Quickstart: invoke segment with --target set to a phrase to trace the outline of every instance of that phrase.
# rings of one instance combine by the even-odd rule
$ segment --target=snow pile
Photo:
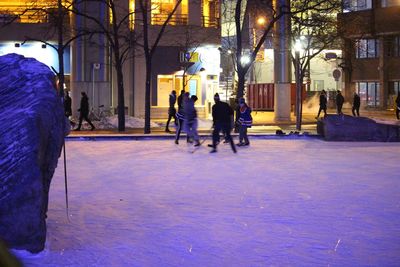
[[[193,147],[184,144],[175,145],[172,140],[156,141],[67,141],[69,181],[69,222],[66,217],[62,165],[57,168],[50,194],[48,233],[45,252],[32,257],[20,256],[27,267],[66,266],[397,266],[400,261],[400,212],[399,143],[329,142],[314,139],[298,140],[252,140],[250,147],[238,148],[238,153],[234,155],[228,145],[219,145],[217,154],[209,154],[208,141],[193,154],[187,152]]]
[[[139,118],[130,116],[125,116],[125,126],[128,128],[144,128],[144,124],[145,122],[143,118]],[[117,115],[113,115],[115,116],[107,117],[107,122],[112,125],[113,128],[118,128],[118,117]],[[160,125],[154,122],[150,122],[150,127],[160,127]]]

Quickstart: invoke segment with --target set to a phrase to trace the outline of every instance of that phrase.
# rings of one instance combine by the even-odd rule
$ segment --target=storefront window
[[[379,106],[379,93],[380,84],[377,82],[358,82],[357,85],[357,91],[360,96],[361,101],[364,105],[372,107],[376,107]]]

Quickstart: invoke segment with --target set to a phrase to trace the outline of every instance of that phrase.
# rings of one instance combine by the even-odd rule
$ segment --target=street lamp
[[[295,68],[296,88],[296,105],[295,109],[296,113],[296,130],[300,131],[301,129],[302,105],[302,84],[300,83],[301,79],[301,71],[300,56],[300,52],[302,49],[302,45],[300,39],[296,39],[294,47],[295,53]]]

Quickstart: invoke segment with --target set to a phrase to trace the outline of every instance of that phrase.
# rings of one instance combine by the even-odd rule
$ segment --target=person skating
[[[81,92],[81,96],[80,108],[77,110],[80,112],[78,128],[77,127],[76,131],[80,131],[83,119],[88,122],[91,127],[91,131],[95,129],[95,127],[92,123],[88,117],[89,111],[89,101],[87,96],[85,92]]]
[[[342,95],[340,90],[338,90],[337,93],[336,97],[337,113],[338,115],[342,115],[343,114],[342,109],[344,103],[344,99],[343,95]]]
[[[327,99],[325,90],[322,90],[320,94],[319,101],[319,109],[316,119],[318,119],[320,115],[321,111],[324,111],[324,116],[328,115],[327,114]]]
[[[165,131],[168,132],[170,132],[169,128],[169,124],[172,118],[174,118],[174,122],[176,126],[177,124],[177,122],[175,104],[177,99],[176,95],[176,91],[174,90],[173,89],[171,93],[169,96],[169,104],[168,115],[168,119],[166,125]]]
[[[185,126],[185,130],[189,140],[194,140],[195,144],[195,146],[199,146],[200,145],[199,138],[197,131],[198,124],[197,117],[197,112],[194,105],[198,98],[194,95],[193,95],[185,102],[184,106]]]
[[[360,103],[360,99],[359,95],[355,92],[354,93],[353,101],[352,112],[353,116],[361,116],[359,115]]]
[[[213,125],[214,126],[213,133],[213,139],[212,150],[209,152],[212,153],[218,152],[216,148],[219,141],[219,135],[221,131],[223,132],[226,137],[226,139],[230,142],[233,152],[236,153],[236,148],[232,138],[230,132],[233,126],[233,111],[231,107],[227,103],[220,101],[219,95],[217,92],[214,96],[215,103],[212,107]]]
[[[176,115],[178,122],[175,139],[175,144],[179,144],[179,141],[180,135],[184,125],[184,108],[183,110],[184,102],[186,102],[188,100],[189,94],[187,93],[186,95],[185,90],[181,90],[181,93],[178,98],[178,111]]]
[[[252,122],[251,109],[245,102],[245,98],[240,98],[239,101],[239,107],[240,105],[239,112],[239,119],[238,121],[240,126],[239,131],[239,142],[236,146],[248,146],[249,144],[249,140],[247,134],[247,128],[249,128],[252,126]]]
[[[396,116],[399,121],[400,119],[400,93],[399,91],[396,99],[395,101],[396,103]]]

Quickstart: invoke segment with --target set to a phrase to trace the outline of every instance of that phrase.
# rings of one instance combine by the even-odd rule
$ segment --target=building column
[[[387,67],[387,43],[384,37],[380,37],[379,40],[379,63],[378,67],[379,73],[379,80],[380,88],[378,94],[379,92],[379,107],[385,110],[388,106],[388,81],[387,72],[388,74]]]
[[[274,121],[279,122],[290,121],[291,101],[291,50],[290,25],[290,15],[284,15],[275,23],[274,36],[274,83],[275,81],[274,90]],[[290,7],[290,0],[274,0],[274,6],[277,11],[284,7]]]

